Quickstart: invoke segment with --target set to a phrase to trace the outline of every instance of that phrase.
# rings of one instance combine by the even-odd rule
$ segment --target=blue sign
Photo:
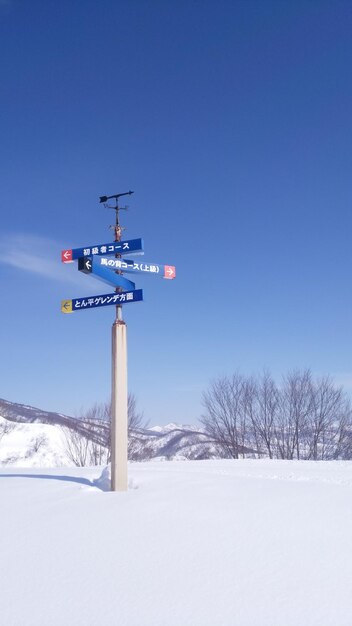
[[[93,267],[103,267],[114,271],[118,270],[129,273],[146,273],[168,279],[174,279],[176,276],[176,270],[175,266],[166,265],[162,265],[131,260],[129,259],[113,258],[101,256],[94,259]]]
[[[61,256],[62,262],[67,263],[80,258],[85,257],[98,255],[113,255],[118,254],[125,255],[133,253],[142,252],[144,248],[143,240],[140,238],[138,239],[94,245],[76,249],[67,249],[62,251]]]
[[[108,267],[101,266],[97,263],[97,259],[93,257],[88,257],[84,258],[80,258],[78,261],[78,269],[84,273],[92,274],[93,276],[110,285],[124,289],[126,291],[135,289],[135,283],[127,279],[120,274],[112,272]]]
[[[61,304],[61,311],[64,313],[71,313],[80,310],[86,310],[99,307],[113,305],[118,306],[129,303],[143,300],[143,289],[139,289],[120,293],[112,293],[87,297],[85,298],[78,298],[70,300],[63,300]]]

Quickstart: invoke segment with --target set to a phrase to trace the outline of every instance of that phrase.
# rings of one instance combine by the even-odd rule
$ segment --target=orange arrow
[[[175,266],[171,266],[165,265],[164,274],[164,278],[169,279],[174,279],[176,276],[176,268]]]

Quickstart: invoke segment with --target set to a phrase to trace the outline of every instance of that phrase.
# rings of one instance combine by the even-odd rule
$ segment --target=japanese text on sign
[[[61,311],[64,313],[71,313],[78,310],[86,310],[98,307],[113,305],[120,305],[132,302],[141,301],[143,300],[143,289],[138,289],[132,291],[120,293],[113,293],[94,296],[83,298],[78,298],[70,300],[63,300],[61,304]]]
[[[122,260],[118,259],[107,259],[103,258],[100,260],[100,264],[107,267],[128,270],[132,270],[144,272],[159,273],[160,271],[160,266],[154,264],[150,264],[133,262],[126,262]]]
[[[133,293],[129,292],[125,293],[110,295],[91,297],[84,299],[73,299],[73,309],[90,307],[95,306],[107,304],[119,304],[124,302],[133,301]]]
[[[129,242],[125,242],[122,244],[118,244],[120,243],[115,244],[96,246],[89,248],[83,248],[83,256],[99,255],[113,253],[120,251],[127,251],[130,249]]]
[[[81,248],[69,249],[63,250],[61,254],[61,260],[65,263],[69,263],[82,257],[101,255],[105,254],[110,255],[117,254],[128,255],[132,253],[141,253],[143,250],[143,239],[134,239],[125,241],[108,243],[98,244],[90,246],[86,246]]]

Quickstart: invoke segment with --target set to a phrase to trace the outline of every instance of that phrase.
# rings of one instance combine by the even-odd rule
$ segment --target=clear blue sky
[[[153,1],[133,0],[0,0],[1,92],[0,140],[1,162],[1,236],[0,247],[1,305],[1,397],[73,415],[110,395],[110,330],[114,315],[114,307],[66,315],[60,313],[60,299],[110,292],[109,287],[60,263],[60,249],[110,241],[113,213],[98,204],[98,197],[134,189],[129,212],[122,215],[126,238],[144,237],[145,260],[177,265],[177,280],[163,281],[151,276],[137,279],[137,287],[144,288],[145,302],[125,306],[129,343],[129,386],[149,423],[196,422],[202,411],[200,396],[212,378],[237,371],[252,375],[267,367],[277,377],[293,368],[310,367],[315,375],[329,373],[352,389],[351,153],[352,125],[352,3],[337,0]]]

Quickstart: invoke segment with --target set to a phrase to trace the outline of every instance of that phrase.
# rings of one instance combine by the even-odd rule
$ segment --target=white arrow
[[[65,259],[68,259],[70,256],[70,252],[68,249],[63,255]]]
[[[86,267],[89,271],[91,269],[92,265],[90,260],[88,259],[86,262]]]
[[[172,276],[174,273],[174,271],[170,266],[167,271],[167,273],[170,275],[168,276]]]

